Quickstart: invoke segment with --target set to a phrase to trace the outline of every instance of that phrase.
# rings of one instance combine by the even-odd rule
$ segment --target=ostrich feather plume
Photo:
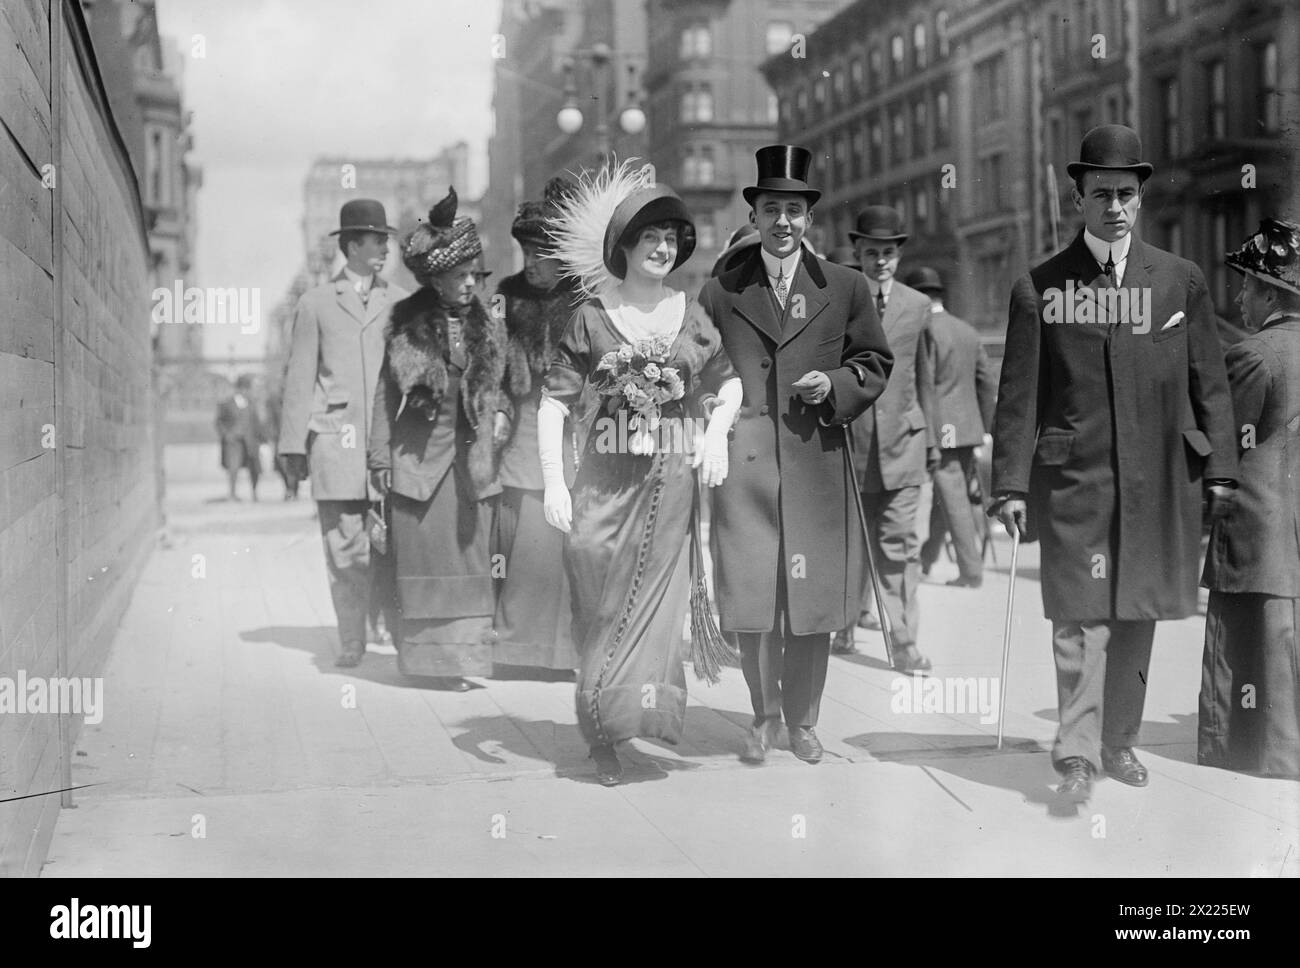
[[[586,298],[607,294],[621,282],[605,265],[604,240],[606,230],[619,204],[636,190],[653,186],[653,165],[635,165],[638,159],[629,158],[611,168],[607,164],[593,175],[585,171],[579,176],[576,188],[570,195],[559,200],[558,211],[549,229],[551,244],[547,254],[557,258],[562,262],[564,276],[573,280]]]

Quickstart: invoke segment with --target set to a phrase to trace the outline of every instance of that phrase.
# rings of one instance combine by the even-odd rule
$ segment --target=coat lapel
[[[1152,282],[1150,272],[1153,267],[1147,248],[1134,233],[1132,237],[1124,275],[1120,285],[1128,293],[1126,318],[1117,320],[1121,323],[1128,323],[1137,331],[1139,323],[1136,312],[1143,307],[1134,304],[1136,299],[1143,299],[1148,313],[1154,313]],[[1149,327],[1154,320],[1147,318],[1146,322]]]
[[[777,345],[784,346],[797,337],[827,305],[829,301],[825,291],[826,280],[817,263],[816,258],[805,250],[801,259],[801,271],[797,274],[794,287],[787,301],[784,331]]]
[[[744,265],[739,280],[739,285],[733,305],[733,310],[777,345],[782,342],[781,321],[777,316],[773,297],[765,279],[759,247],[755,247],[755,251]]]
[[[364,326],[366,322],[366,308],[363,304],[359,295],[349,282],[345,274],[340,270],[339,274],[333,279],[336,295],[336,300],[339,306],[360,323]]]
[[[390,303],[387,282],[376,275],[370,294],[368,302],[364,305],[364,325],[368,326],[389,308]]]

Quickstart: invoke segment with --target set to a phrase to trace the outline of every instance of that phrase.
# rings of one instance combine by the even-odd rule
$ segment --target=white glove
[[[740,408],[743,394],[741,381],[737,378],[727,381],[718,391],[718,404],[711,415],[702,443],[696,447],[692,467],[702,467],[701,480],[709,487],[715,487],[723,483],[728,473],[728,434]]]
[[[571,529],[572,515],[571,497],[564,479],[562,446],[566,408],[560,403],[548,397],[543,397],[538,412],[538,450],[542,471],[544,487],[544,515],[547,523],[565,533],[569,533]]]

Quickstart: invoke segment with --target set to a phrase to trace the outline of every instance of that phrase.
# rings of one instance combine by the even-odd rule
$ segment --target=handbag
[[[371,504],[368,510],[366,518],[368,535],[372,552],[382,556],[387,556],[389,548],[387,510],[387,500]]]

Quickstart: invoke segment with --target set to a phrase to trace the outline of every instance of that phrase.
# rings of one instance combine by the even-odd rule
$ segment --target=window
[[[1265,133],[1276,133],[1280,127],[1280,101],[1277,50],[1276,42],[1268,42],[1257,49],[1257,103],[1261,112],[1259,123]]]
[[[766,48],[769,55],[779,54],[789,49],[793,36],[793,25],[785,21],[773,21],[768,23],[766,33]]]
[[[1227,134],[1226,74],[1224,62],[1219,59],[1206,64],[1206,103],[1207,113],[1206,118],[1209,136],[1213,139],[1225,139]]]
[[[878,117],[871,119],[869,127],[870,155],[870,176],[879,173],[884,167],[884,153],[883,130]]]
[[[717,246],[717,240],[714,219],[712,214],[703,214],[696,217],[695,224],[697,239],[697,248],[702,251],[711,253]]]
[[[1164,248],[1175,255],[1182,256],[1183,252],[1183,243],[1182,226],[1180,222],[1176,221],[1170,221],[1165,224]]]
[[[874,46],[869,50],[868,61],[868,76],[871,92],[876,92],[881,88],[883,79],[883,56],[879,47]]]
[[[891,68],[891,80],[898,80],[903,77],[905,65],[905,44],[902,34],[894,34],[891,39],[890,46]]]
[[[912,110],[912,123],[913,157],[919,157],[926,153],[927,147],[927,104],[925,100],[918,100],[913,103]]]
[[[914,25],[912,37],[913,49],[913,62],[916,70],[922,70],[927,66],[928,60],[927,33],[924,23],[918,23]]]
[[[1224,307],[1228,305],[1227,286],[1227,278],[1228,272],[1221,256],[1212,260],[1214,267],[1211,281],[1213,301],[1216,307]],[[1219,212],[1214,215],[1212,221],[1212,231],[1213,247],[1211,251],[1217,254],[1229,251],[1229,237],[1226,214]]]
[[[686,88],[681,97],[681,121],[685,123],[708,122],[713,119],[713,99],[710,85],[705,83]]]
[[[928,191],[923,188],[916,190],[913,197],[913,208],[916,228],[928,228],[930,215]]]
[[[168,161],[166,147],[166,140],[162,131],[152,127],[149,137],[146,164],[147,171],[146,186],[146,204],[154,206],[166,206],[170,204],[167,179]]]
[[[802,88],[796,93],[796,123],[801,124],[805,122],[808,117],[808,95],[806,89]]]
[[[947,90],[939,90],[935,97],[935,141],[936,147],[945,147],[950,143],[949,123],[949,99]]]
[[[699,176],[699,171],[698,158],[693,149],[688,149],[682,159],[682,163],[681,180],[684,186],[693,186],[698,184]]]
[[[975,103],[982,109],[983,115],[980,123],[986,124],[1001,118],[1006,114],[1006,62],[1004,54],[997,54],[978,63],[975,68]]]
[[[947,57],[949,53],[948,24],[948,14],[946,10],[941,10],[936,14],[935,23],[935,30],[938,46],[938,55],[941,59]]]
[[[1120,97],[1116,94],[1111,94],[1106,97],[1106,119],[1107,123],[1123,123],[1122,113],[1120,107]]]
[[[842,134],[835,140],[835,157],[834,161],[835,181],[837,185],[842,185],[850,179],[849,158],[849,139],[847,134]]]
[[[1166,158],[1171,159],[1178,157],[1181,152],[1179,121],[1180,106],[1178,79],[1173,77],[1163,79],[1158,82],[1160,113],[1160,128],[1162,136],[1162,147]]]
[[[1164,16],[1171,19],[1177,17],[1179,12],[1179,0],[1161,0]]]
[[[774,125],[779,123],[782,114],[781,105],[777,96],[774,92],[769,92],[768,97],[768,106],[767,113],[768,123]]]
[[[988,215],[1003,211],[1006,207],[1006,188],[1004,182],[1004,157],[1001,153],[989,155],[979,160],[980,191],[977,196],[977,210],[979,214]]]
[[[865,128],[859,124],[853,132],[850,156],[850,177],[856,181],[862,177],[862,166],[867,154],[866,146],[867,142]]]
[[[813,93],[814,109],[816,116],[820,118],[824,115],[826,107],[826,84],[824,78],[819,78],[814,82]]]
[[[857,56],[852,61],[850,67],[850,82],[852,93],[855,97],[861,96],[865,93],[864,89],[865,79],[865,66],[862,56]]]
[[[1084,135],[1094,126],[1093,121],[1092,107],[1083,107],[1075,111],[1074,116],[1074,123],[1076,134],[1074,141],[1076,144],[1081,143]]]
[[[832,91],[833,95],[832,110],[839,110],[846,106],[848,102],[846,86],[847,80],[847,73],[842,69],[837,68],[832,75]]]
[[[695,58],[708,58],[712,53],[711,31],[706,23],[696,23],[687,26],[683,31],[681,36],[680,55],[681,60],[689,60]]]
[[[711,185],[715,180],[715,158],[713,146],[705,146],[699,148],[698,177],[698,185]]]
[[[904,112],[898,107],[890,110],[890,130],[891,134],[890,153],[891,162],[896,164],[902,162],[905,156],[905,142],[906,138]]]

